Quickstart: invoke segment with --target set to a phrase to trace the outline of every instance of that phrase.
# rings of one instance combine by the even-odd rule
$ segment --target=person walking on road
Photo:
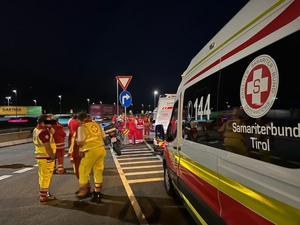
[[[53,134],[56,131],[52,127],[52,122],[51,118],[47,115],[41,115],[38,119],[38,124],[33,132],[33,142],[35,146],[35,157],[38,165],[39,187],[39,202],[44,203],[55,199],[55,197],[50,195],[48,190],[50,185],[50,181],[53,173],[54,163],[55,158],[56,146],[54,141]]]
[[[136,118],[136,132],[137,140],[136,140],[138,144],[142,144],[143,142],[143,121],[140,115],[137,115]]]
[[[77,141],[81,148],[82,158],[80,162],[79,171],[79,191],[77,195],[78,198],[81,199],[89,197],[89,180],[91,171],[93,168],[94,178],[94,189],[93,196],[91,200],[92,202],[101,203],[101,192],[103,180],[103,176],[102,175],[104,167],[104,159],[106,155],[106,151],[104,147],[103,141],[106,136],[100,125],[96,122],[92,121],[85,112],[78,113],[78,119],[82,124],[78,128],[78,136]]]

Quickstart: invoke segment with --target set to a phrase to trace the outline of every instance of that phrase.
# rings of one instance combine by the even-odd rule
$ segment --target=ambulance
[[[163,129],[155,132],[156,136],[155,134],[153,138],[154,151],[160,152],[163,153],[165,145],[165,141],[162,141],[163,137],[157,137],[163,135],[166,131],[170,120],[174,102],[175,100],[176,94],[164,94],[159,96],[157,111],[154,128],[154,132],[157,128],[157,125],[162,125]]]
[[[164,135],[160,135],[167,143],[164,152],[163,161],[165,190],[171,196],[178,194],[198,224],[296,224],[300,225],[300,92],[299,88],[300,64],[300,0],[251,0],[212,38],[192,60],[182,75],[182,80],[178,89],[167,131]]]

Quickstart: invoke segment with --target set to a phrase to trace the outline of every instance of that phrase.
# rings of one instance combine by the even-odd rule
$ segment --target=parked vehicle
[[[174,101],[175,101],[176,94],[166,94],[164,95],[160,95],[158,102],[157,110],[154,128],[154,132],[156,130],[156,126],[159,125],[163,125],[164,131],[165,133],[171,117]],[[154,135],[153,138],[154,150],[158,152],[163,152],[165,145],[165,141],[157,140],[160,139],[155,136],[157,135]],[[161,132],[156,132],[154,133],[159,133],[160,136],[161,134]]]
[[[116,115],[117,113],[117,105],[101,104],[91,104],[89,114],[94,117],[98,120],[101,119],[99,120],[111,119],[115,113]],[[119,106],[119,114],[123,111],[123,107],[121,106]]]
[[[178,90],[167,132],[163,135],[155,134],[159,138],[167,141],[163,158],[165,191],[171,196],[177,192],[198,224],[300,224],[300,107],[300,93],[297,79],[300,59],[300,0],[266,1],[252,0],[214,36],[194,58],[182,76],[182,80]],[[163,125],[157,125],[157,132],[163,132]]]

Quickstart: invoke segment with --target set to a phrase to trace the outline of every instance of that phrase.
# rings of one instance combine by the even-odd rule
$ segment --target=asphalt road
[[[132,146],[126,145],[122,151],[122,156],[118,157],[108,149],[105,161],[103,197],[102,204],[95,204],[88,201],[78,202],[74,194],[78,187],[78,182],[73,172],[72,164],[68,158],[65,158],[65,167],[68,173],[60,175],[54,174],[51,181],[50,192],[58,199],[41,206],[38,201],[38,179],[36,163],[34,156],[34,148],[32,143],[2,148],[0,150],[0,224],[7,225],[24,224],[28,225],[45,224],[136,224],[193,224],[195,223],[178,198],[172,199],[164,192],[162,166],[161,159],[152,152],[148,145],[144,144],[137,146]]]

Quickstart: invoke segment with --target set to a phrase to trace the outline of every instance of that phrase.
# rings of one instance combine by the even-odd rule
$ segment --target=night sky
[[[87,109],[87,99],[97,104],[101,101],[105,104],[111,104],[117,100],[117,85],[115,77],[129,75],[133,77],[127,89],[132,95],[134,111],[140,110],[143,103],[145,110],[153,109],[153,93],[155,89],[160,93],[176,93],[182,74],[192,59],[213,36],[249,1],[247,0],[216,0],[212,1],[194,0],[187,1],[145,0],[69,1],[45,1],[3,0],[1,4],[1,33],[0,38],[1,64],[0,105],[7,105],[5,96],[12,96],[12,105],[15,105],[15,94],[11,91],[16,88],[18,92],[17,101],[18,105],[29,106],[34,104],[33,100],[37,99],[37,104],[52,113],[58,113],[60,108],[58,95],[62,95],[62,112],[67,113],[72,108],[76,112]],[[123,89],[119,85],[119,93]]]

